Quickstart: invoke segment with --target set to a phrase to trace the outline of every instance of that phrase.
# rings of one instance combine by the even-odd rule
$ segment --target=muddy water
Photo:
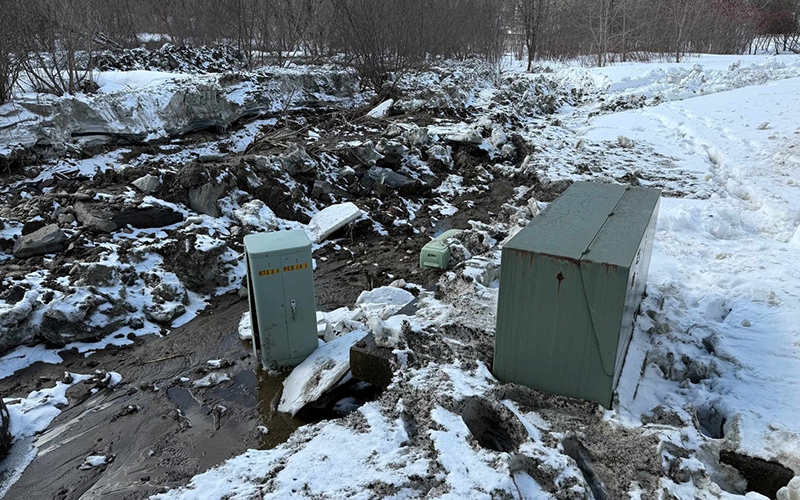
[[[296,428],[317,418],[313,413],[300,418],[292,418],[273,410],[279,399],[283,379],[262,374],[249,348],[238,339],[237,325],[248,304],[232,294],[216,299],[209,311],[166,336],[135,339],[134,345],[100,351],[87,358],[80,354],[64,353],[65,362],[60,365],[37,364],[0,383],[0,392],[9,396],[24,396],[41,386],[50,387],[66,372],[90,373],[97,369],[116,371],[123,376],[123,383],[115,389],[102,389],[93,394],[91,385],[79,384],[68,391],[70,403],[36,441],[39,454],[7,493],[6,498],[77,500],[98,499],[138,499],[186,483],[191,477],[251,448],[270,448],[284,442]],[[232,380],[210,388],[193,387],[191,382],[205,376],[210,359],[227,359],[234,364],[223,370]],[[113,455],[113,461],[105,466],[84,470],[78,469],[88,455]],[[258,426],[266,426],[270,431],[264,436]],[[133,406],[136,411],[124,411]]]

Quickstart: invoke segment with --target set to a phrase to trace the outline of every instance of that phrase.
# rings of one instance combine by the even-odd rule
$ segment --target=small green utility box
[[[423,247],[420,253],[420,268],[431,268],[448,269],[451,253],[447,240],[463,232],[463,230],[455,229],[449,229],[433,239]]]
[[[644,292],[651,255],[660,200],[660,190],[619,185],[576,182],[503,247],[493,370],[497,379],[521,384],[543,391],[597,402],[610,409],[633,328],[634,320]]]
[[[252,325],[254,354],[261,359],[263,366],[268,369],[299,364],[317,348],[318,344],[311,249],[311,242],[303,230],[291,230],[246,235],[244,241],[246,255],[249,302]]]

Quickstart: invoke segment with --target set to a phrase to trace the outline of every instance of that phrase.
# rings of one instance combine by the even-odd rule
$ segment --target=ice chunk
[[[200,379],[193,382],[192,385],[193,387],[202,388],[211,387],[218,384],[232,380],[229,375],[225,373],[213,372]]]
[[[355,303],[365,312],[367,316],[377,316],[382,319],[386,319],[395,314],[408,304],[414,300],[414,295],[410,292],[406,290],[389,286],[386,286],[367,291],[362,292]]]
[[[332,205],[319,212],[311,219],[307,230],[311,239],[315,243],[319,243],[323,241],[331,234],[350,223],[360,218],[364,214],[356,205],[350,202],[340,204]]]
[[[92,468],[99,467],[105,465],[109,462],[109,457],[102,455],[91,455],[86,458],[84,462],[79,468],[82,470],[87,470]]]
[[[359,330],[344,335],[320,346],[302,363],[296,367],[284,382],[284,388],[281,401],[278,407],[279,411],[294,415],[308,403],[316,400],[326,391],[339,381],[348,372],[350,365],[349,351],[352,346],[366,335],[367,331]]]
[[[239,322],[238,331],[240,339],[245,340],[252,340],[253,335],[252,328],[250,312],[246,310],[243,314]]]
[[[388,99],[377,106],[367,113],[367,116],[371,118],[385,118],[390,110],[394,103],[394,99]]]

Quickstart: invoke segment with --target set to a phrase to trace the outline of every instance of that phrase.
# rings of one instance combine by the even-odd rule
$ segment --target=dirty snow
[[[35,442],[35,436],[46,429],[53,420],[61,413],[59,406],[70,404],[65,394],[69,388],[85,380],[90,379],[92,375],[66,374],[72,379],[67,382],[56,382],[54,387],[31,392],[25,399],[3,398],[10,413],[10,431],[13,438],[10,454],[0,464],[0,499],[8,490],[19,478],[24,470],[36,456],[38,452]]]

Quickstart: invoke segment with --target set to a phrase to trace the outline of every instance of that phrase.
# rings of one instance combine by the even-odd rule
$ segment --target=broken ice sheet
[[[294,415],[308,403],[316,400],[325,392],[340,380],[347,372],[350,366],[349,349],[368,333],[360,330],[348,333],[320,346],[304,361],[294,369],[284,382],[284,389],[278,410]]]

